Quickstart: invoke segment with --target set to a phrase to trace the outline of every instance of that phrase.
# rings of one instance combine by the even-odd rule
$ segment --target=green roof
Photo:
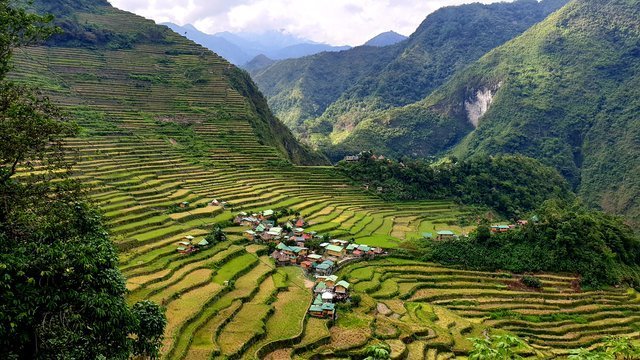
[[[343,247],[334,245],[327,245],[326,248],[326,250],[337,252],[341,252],[345,249]]]
[[[255,231],[260,232],[262,232],[267,229],[266,228],[263,224],[258,225],[255,229]]]
[[[311,254],[307,256],[308,258],[315,259],[321,259],[322,257],[321,255],[317,254]]]
[[[340,286],[344,287],[348,289],[350,285],[347,281],[342,280],[337,283],[336,282],[336,286]]]
[[[360,245],[358,248],[358,250],[360,250],[364,252],[367,252],[371,250],[371,248],[369,246],[365,245]]]
[[[205,239],[204,239],[200,241],[197,245],[201,246],[205,246],[209,245],[209,242]]]
[[[335,263],[333,261],[329,260],[326,260],[321,263],[324,264],[325,264],[329,266],[333,266]]]
[[[326,270],[330,268],[332,265],[324,263],[320,263],[322,264],[317,265],[316,269],[322,270]]]
[[[438,235],[455,235],[455,233],[449,230],[442,230],[437,232]]]
[[[316,289],[321,289],[319,290],[325,289],[327,288],[326,284],[324,282],[320,282],[316,285]]]
[[[339,278],[335,275],[330,275],[325,278],[326,281],[330,281],[334,282]]]
[[[352,250],[356,249],[359,245],[357,244],[350,244],[347,246],[347,250]]]
[[[335,304],[331,303],[323,303],[321,307],[322,310],[334,310],[335,308]]]
[[[323,307],[320,305],[312,305],[309,309],[309,311],[316,312],[321,312],[323,311]]]
[[[281,243],[278,244],[276,248],[279,250],[292,251],[292,252],[294,251],[293,248],[292,248],[281,242]]]
[[[271,216],[275,213],[274,212],[273,210],[266,210],[262,212],[262,215],[265,216]]]
[[[323,303],[322,298],[320,294],[318,294],[315,299],[313,303],[313,305],[321,305]]]

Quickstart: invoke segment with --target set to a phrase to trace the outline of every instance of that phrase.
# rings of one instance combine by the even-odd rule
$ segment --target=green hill
[[[57,0],[36,2],[34,6],[38,11],[55,14],[57,24],[64,32],[52,38],[45,47],[31,49],[17,54],[15,76],[38,86],[58,102],[75,106],[89,106],[105,120],[102,125],[116,132],[140,130],[157,131],[157,127],[173,120],[193,127],[214,118],[225,117],[240,122],[239,126],[249,124],[254,131],[256,145],[263,145],[277,150],[277,157],[304,164],[323,164],[327,160],[300,145],[286,128],[273,116],[264,99],[248,75],[215,54],[153,22],[112,7],[105,1],[78,1]],[[135,123],[116,127],[113,118],[135,118]],[[96,115],[90,120],[96,122]]]
[[[359,122],[382,109],[405,105],[421,100],[457,72],[489,51],[520,34],[566,2],[565,0],[546,0],[541,2],[525,0],[513,2],[488,5],[476,4],[443,8],[428,16],[408,40],[396,45],[382,48],[358,48],[338,53],[325,53],[301,59],[279,62],[265,69],[254,71],[252,75],[269,100],[270,105],[277,115],[297,134],[317,145],[339,144]]]
[[[640,132],[638,91],[640,64],[640,13],[639,2],[618,0],[602,2],[582,0],[571,3],[518,38],[491,52],[422,102],[389,112],[360,124],[343,144],[350,151],[363,147],[375,147],[396,154],[432,155],[455,147],[454,153],[463,157],[477,154],[518,153],[537,158],[555,167],[573,183],[587,202],[612,212],[626,214],[635,220],[639,220],[640,210],[637,195],[640,191],[640,148],[638,140]]]

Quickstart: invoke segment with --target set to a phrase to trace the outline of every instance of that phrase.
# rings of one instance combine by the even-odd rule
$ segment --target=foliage
[[[222,228],[220,226],[216,226],[205,238],[210,245],[214,245],[226,240],[226,235]]]
[[[97,212],[86,203],[81,184],[69,178],[73,157],[63,147],[63,138],[76,133],[77,127],[65,119],[54,105],[30,89],[5,81],[6,65],[2,66],[0,78],[0,357],[8,359],[21,358],[43,359],[56,358],[101,358],[126,359],[133,353],[156,356],[164,328],[164,316],[157,306],[142,303],[130,309],[125,302],[125,282],[117,267],[117,255]],[[7,1],[0,1],[0,38],[3,48],[0,54],[0,64],[7,64],[14,48],[29,44],[50,34],[52,30],[45,24],[51,19],[27,14],[24,10],[10,8]]]
[[[364,351],[364,353],[366,356],[365,360],[386,360],[390,359],[391,349],[388,344],[383,342],[384,343],[380,343],[368,346]]]
[[[499,336],[495,336],[485,339],[477,339],[479,338],[470,339],[473,344],[473,349],[469,355],[469,360],[481,360],[488,359],[499,360],[524,359],[516,353],[527,346],[525,342],[515,336],[509,335],[501,335]]]
[[[523,284],[531,288],[533,288],[538,289],[542,287],[542,283],[540,279],[534,276],[529,275],[525,275],[522,279]]]
[[[630,339],[625,337],[610,337],[603,346],[592,351],[583,348],[572,351],[568,358],[571,360],[631,360],[640,358],[640,347]]]
[[[496,270],[500,269],[515,272],[540,272],[544,271],[574,273],[581,274],[583,286],[596,287],[625,283],[634,286],[640,286],[640,241],[630,228],[619,218],[596,211],[587,210],[578,204],[568,205],[555,201],[548,201],[536,212],[539,222],[532,222],[520,228],[491,236],[489,241],[481,242],[477,241],[476,234],[472,234],[470,239],[431,242],[431,247],[425,250],[425,258],[447,264],[457,264],[476,269]]]
[[[567,183],[554,169],[543,165],[535,160],[520,156],[477,157],[462,161],[453,160],[449,162],[435,164],[424,160],[406,160],[401,162],[371,159],[373,154],[366,152],[361,154],[360,160],[355,162],[340,162],[337,167],[346,175],[357,181],[368,185],[370,189],[382,188],[381,196],[388,200],[441,199],[454,198],[465,204],[487,206],[507,216],[516,217],[536,208],[545,200],[554,198],[570,200],[572,196]]]

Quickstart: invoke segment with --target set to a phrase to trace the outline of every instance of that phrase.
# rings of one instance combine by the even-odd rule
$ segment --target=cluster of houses
[[[335,307],[337,302],[340,302],[349,299],[350,284],[346,281],[342,280],[338,281],[338,277],[334,275],[328,275],[326,276],[316,276],[316,282],[313,289],[314,299],[308,311],[309,315],[314,317],[331,319],[335,320],[337,315]]]
[[[200,241],[194,244],[194,237],[190,235],[186,235],[183,240],[178,243],[177,251],[182,254],[188,254],[196,252],[209,246],[209,243],[205,238]]]
[[[318,248],[312,251],[299,242],[294,246],[287,245],[283,242],[278,243],[271,255],[279,266],[296,265],[301,267],[309,273],[318,276],[326,276],[332,273],[336,264],[342,261],[358,258],[364,258],[371,259],[378,255],[381,255],[385,253],[382,248],[374,248],[369,246],[352,243],[337,239],[333,239],[328,242],[320,244]]]

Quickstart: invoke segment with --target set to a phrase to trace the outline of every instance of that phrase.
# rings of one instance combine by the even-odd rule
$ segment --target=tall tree
[[[52,17],[31,14],[6,0],[0,0],[0,358],[7,359],[128,359],[132,354],[157,358],[166,320],[160,307],[150,302],[141,302],[130,308],[125,301],[125,281],[117,267],[117,254],[96,210],[87,203],[81,184],[70,177],[73,157],[65,148],[63,138],[76,134],[76,126],[64,116],[55,105],[32,89],[6,81],[6,76],[11,68],[11,56],[17,47],[30,45],[47,37],[56,30],[50,25]]]

